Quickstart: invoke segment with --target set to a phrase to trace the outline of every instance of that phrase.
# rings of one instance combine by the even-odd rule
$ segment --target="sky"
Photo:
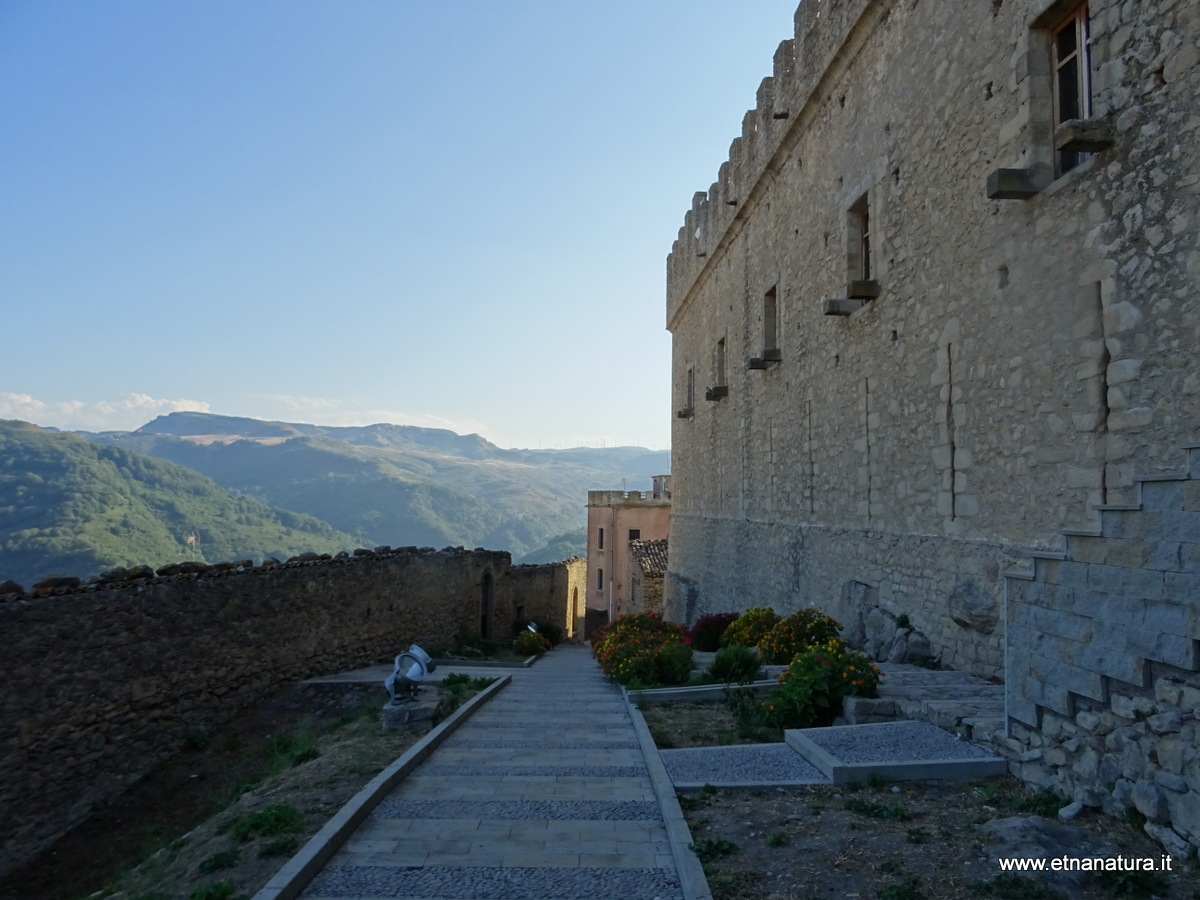
[[[77,430],[128,430],[175,409],[338,426],[390,422],[478,433],[502,447],[642,446],[667,450],[670,442],[670,335],[665,329],[665,260],[694,194],[712,184],[779,42],[790,37],[795,0],[0,0],[0,417]]]

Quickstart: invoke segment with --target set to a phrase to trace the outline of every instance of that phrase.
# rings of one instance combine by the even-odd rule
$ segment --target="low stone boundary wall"
[[[490,634],[507,637],[513,624],[512,566],[507,552],[379,548],[333,557],[308,557],[258,567],[234,564],[163,567],[160,576],[143,567],[93,583],[43,586],[34,593],[0,595],[0,629],[6,638],[0,714],[0,875],[39,853],[88,814],[177,750],[188,736],[211,729],[284,684],[314,676],[388,661],[408,643],[449,644],[457,631],[479,632],[485,602]],[[523,588],[526,600],[565,622],[567,589],[550,573]]]

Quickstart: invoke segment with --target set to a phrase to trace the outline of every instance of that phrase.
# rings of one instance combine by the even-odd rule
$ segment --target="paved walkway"
[[[649,767],[662,764],[643,755],[637,730],[618,689],[604,679],[587,648],[562,646],[528,669],[507,670],[513,682],[473,715],[381,803],[303,892],[304,898],[408,898],[412,900],[507,900],[511,898],[586,900],[601,898],[680,900],[684,893]]]

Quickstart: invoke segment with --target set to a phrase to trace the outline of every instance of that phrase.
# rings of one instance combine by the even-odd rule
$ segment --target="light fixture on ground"
[[[393,704],[403,701],[415,701],[419,684],[426,676],[434,671],[436,667],[428,653],[418,646],[414,644],[396,656],[394,670],[384,682]]]

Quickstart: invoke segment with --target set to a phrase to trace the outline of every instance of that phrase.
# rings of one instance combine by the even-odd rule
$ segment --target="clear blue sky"
[[[665,449],[670,434],[670,340],[664,324],[664,261],[694,194],[712,183],[779,42],[791,36],[792,0],[0,0],[0,417],[89,430],[133,428],[173,408],[338,425],[387,421],[476,432],[505,447],[638,444]]]

